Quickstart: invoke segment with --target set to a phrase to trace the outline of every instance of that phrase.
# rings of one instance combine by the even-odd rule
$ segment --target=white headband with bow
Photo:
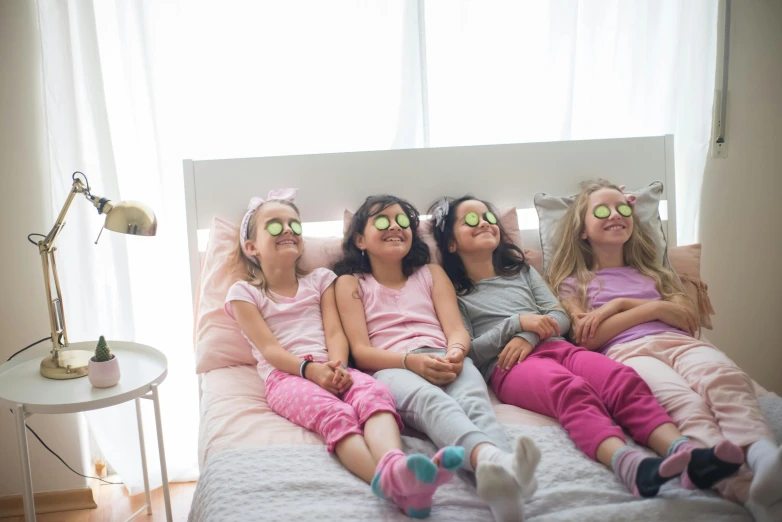
[[[240,229],[240,243],[242,251],[247,258],[257,263],[257,259],[246,250],[245,241],[249,240],[248,233],[249,220],[254,211],[263,204],[270,201],[288,201],[292,202],[298,193],[298,189],[292,188],[272,189],[268,194],[266,199],[259,197],[254,197],[250,199],[247,209],[242,221]]]

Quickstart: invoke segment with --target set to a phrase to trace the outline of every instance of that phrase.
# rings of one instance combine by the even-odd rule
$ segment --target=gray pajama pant
[[[386,369],[374,373],[374,378],[388,386],[393,394],[397,410],[406,425],[429,436],[438,448],[446,446],[461,446],[465,448],[464,468],[471,471],[470,457],[475,447],[482,443],[491,443],[504,451],[511,452],[510,445],[491,405],[486,384],[481,374],[469,358],[465,358],[463,370],[454,382],[442,387],[433,384],[411,371],[403,369]],[[421,348],[410,353],[429,353],[444,355],[444,349]]]

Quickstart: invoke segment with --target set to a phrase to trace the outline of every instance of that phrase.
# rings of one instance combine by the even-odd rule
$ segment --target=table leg
[[[31,472],[26,431],[26,420],[24,408],[21,404],[17,404],[14,411],[16,422],[18,446],[22,466],[24,494],[23,498],[25,518],[26,522],[36,522]]]
[[[152,514],[151,505],[151,498],[149,484],[147,462],[145,448],[143,425],[142,419],[141,402],[139,398],[136,398],[135,401],[137,417],[138,430],[141,456],[144,485],[145,489],[146,507],[147,516]]]
[[[164,447],[162,425],[159,401],[158,384],[152,384],[152,393],[156,424],[161,473],[167,521],[172,522],[172,515],[167,470]]]

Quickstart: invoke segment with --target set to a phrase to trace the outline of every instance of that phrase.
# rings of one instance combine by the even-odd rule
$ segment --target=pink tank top
[[[432,299],[433,279],[428,266],[423,266],[415,271],[408,279],[402,290],[394,290],[379,284],[370,273],[358,277],[361,298],[364,308],[370,341],[373,347],[401,353],[423,347],[447,349],[447,341],[436,313]]]

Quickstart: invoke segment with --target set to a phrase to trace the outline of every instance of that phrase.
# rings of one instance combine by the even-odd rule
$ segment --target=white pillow
[[[637,195],[637,199],[634,206],[634,211],[640,221],[647,226],[654,242],[657,254],[657,259],[664,267],[669,267],[667,256],[667,244],[659,214],[659,204],[663,191],[663,182],[655,181],[646,187],[636,191],[626,191],[626,193]],[[557,225],[577,196],[563,197],[553,196],[543,193],[537,193],[534,198],[534,202],[539,218],[539,233],[541,248],[543,256],[543,267],[544,273],[548,270],[555,248],[555,235]]]

